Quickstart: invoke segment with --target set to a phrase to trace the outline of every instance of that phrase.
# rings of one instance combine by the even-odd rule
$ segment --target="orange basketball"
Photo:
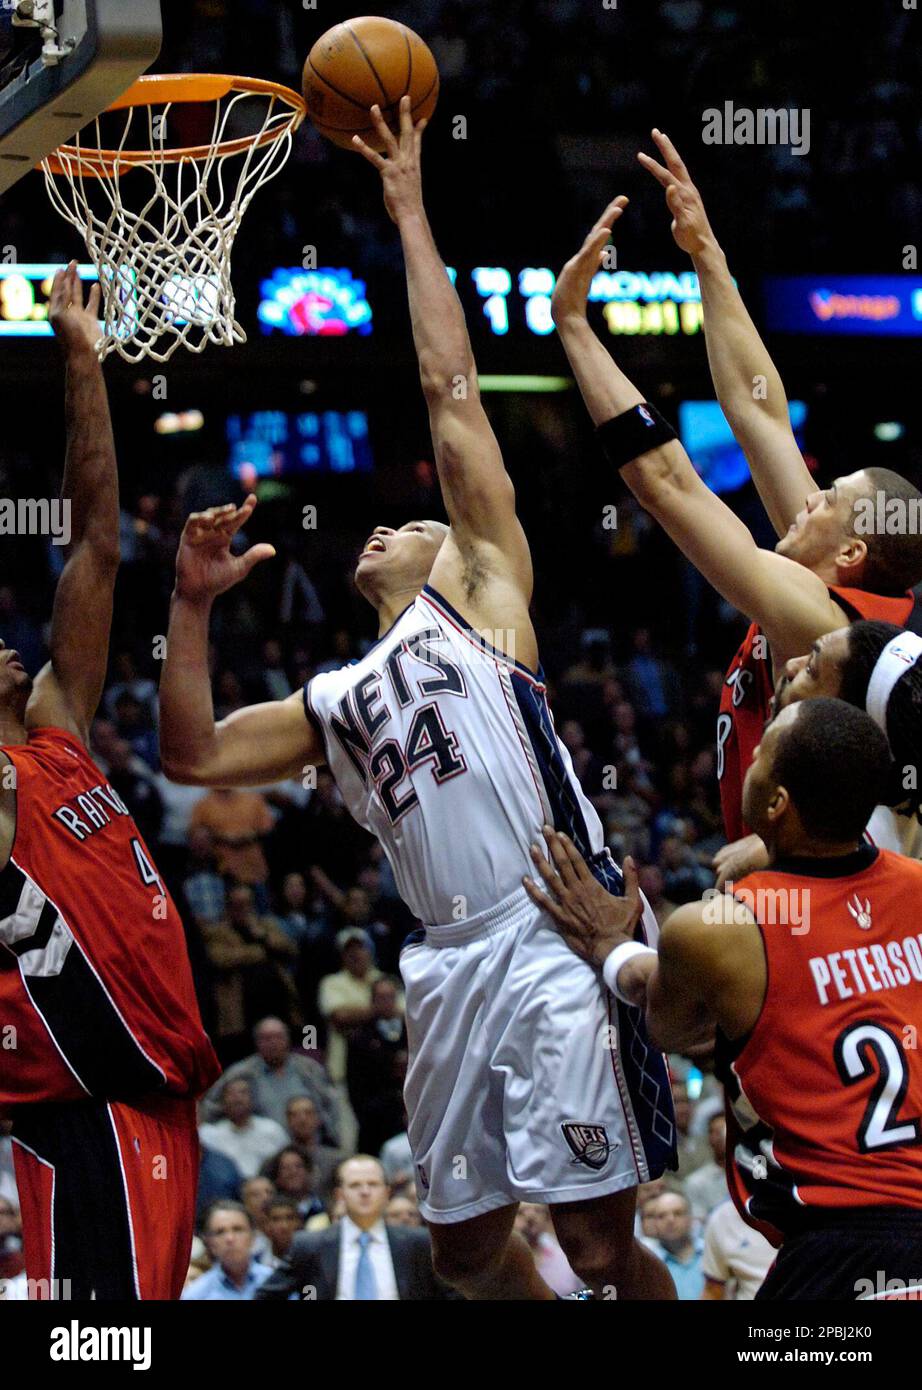
[[[351,148],[352,135],[357,134],[376,150],[382,148],[376,131],[370,123],[369,110],[374,103],[380,105],[384,119],[395,132],[399,126],[399,101],[405,93],[411,96],[413,120],[430,117],[435,108],[439,89],[439,76],[434,57],[425,42],[409,27],[387,18],[368,16],[355,18],[331,28],[315,42],[304,68],[303,89],[310,117],[319,132],[341,147]]]

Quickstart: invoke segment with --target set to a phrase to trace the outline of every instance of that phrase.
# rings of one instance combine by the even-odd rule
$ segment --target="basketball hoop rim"
[[[217,101],[233,92],[277,97],[291,108],[291,120],[284,125],[262,130],[258,135],[246,136],[213,144],[169,149],[128,150],[89,149],[70,144],[62,145],[37,166],[56,176],[104,177],[121,170],[156,163],[171,164],[230,156],[273,143],[299,127],[307,115],[307,105],[303,96],[285,85],[270,80],[223,74],[184,74],[148,74],[137,79],[107,110],[113,112],[152,105]]]

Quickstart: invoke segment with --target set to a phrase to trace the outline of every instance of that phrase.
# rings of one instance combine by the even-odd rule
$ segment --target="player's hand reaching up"
[[[372,121],[386,150],[386,156],[375,151],[358,136],[353,137],[353,145],[381,174],[386,208],[393,221],[398,224],[402,217],[423,211],[421,172],[421,141],[427,122],[424,118],[414,125],[411,112],[410,97],[405,95],[400,101],[399,112],[400,134],[395,136],[383,118],[380,107],[376,105],[371,108]]]
[[[76,261],[71,261],[69,265],[56,273],[52,285],[49,308],[49,319],[57,338],[66,352],[88,347],[94,351],[101,337],[99,315],[101,294],[98,282],[91,287],[86,306],[84,304],[82,283],[79,277]]]
[[[593,876],[583,857],[569,837],[545,825],[544,835],[550,860],[536,844],[531,847],[531,857],[549,892],[543,892],[529,877],[522,880],[530,898],[552,917],[570,948],[588,962],[600,968],[613,949],[620,944],[634,939],[634,930],[642,915],[643,905],[635,865],[629,857],[624,862],[624,897],[615,897]]]
[[[622,215],[629,202],[627,196],[621,195],[611,201],[587,236],[581,248],[564,266],[558,278],[552,298],[551,307],[553,322],[559,326],[569,318],[585,318],[589,291],[594,277],[602,266],[602,258],[615,223]]]
[[[637,157],[641,165],[657,179],[665,191],[667,205],[673,217],[671,230],[678,247],[692,256],[699,254],[714,238],[700,194],[692,182],[687,169],[670,139],[661,131],[653,129],[652,136],[665,162],[661,164],[642,151]]]
[[[182,533],[176,563],[176,592],[179,597],[192,602],[213,599],[244,579],[258,563],[275,555],[275,548],[268,544],[257,544],[241,555],[232,554],[232,539],[250,517],[257,503],[255,495],[250,494],[240,508],[230,504],[190,515]]]

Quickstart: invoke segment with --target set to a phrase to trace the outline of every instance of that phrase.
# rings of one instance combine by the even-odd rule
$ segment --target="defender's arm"
[[[842,624],[841,614],[821,579],[803,566],[757,546],[750,532],[728,506],[702,483],[680,441],[673,440],[653,448],[621,466],[620,471],[631,491],[721,595],[762,627],[773,646],[788,654]],[[588,292],[614,221],[620,216],[627,199],[619,198],[609,205],[575,257],[562,269],[551,303],[555,324],[590,414],[597,427],[643,403],[644,398],[605,349],[588,323],[586,308]]]
[[[754,481],[778,536],[783,536],[816,488],[792,430],[784,384],[751,318],[728,269],[727,261],[709,223],[701,197],[673,144],[666,135],[655,129],[652,135],[665,163],[661,164],[642,152],[637,158],[664,188],[676,243],[692,257],[701,290],[707,351],[713,384],[722,409],[749,462]]]

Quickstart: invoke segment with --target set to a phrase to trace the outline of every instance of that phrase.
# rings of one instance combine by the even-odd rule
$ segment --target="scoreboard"
[[[55,273],[61,268],[60,264],[28,263],[0,264],[0,336],[33,337],[50,336],[52,331],[48,318],[50,294]],[[77,270],[81,280],[96,280],[96,271],[93,265],[80,265]]]

